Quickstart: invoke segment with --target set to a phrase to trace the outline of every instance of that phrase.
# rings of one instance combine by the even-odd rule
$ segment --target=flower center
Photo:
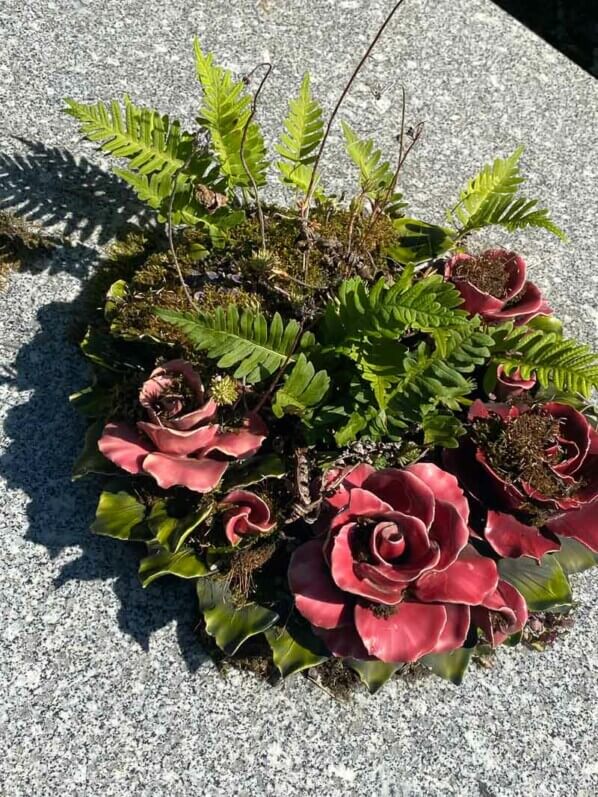
[[[354,558],[358,562],[377,563],[379,557],[389,564],[394,564],[400,561],[406,552],[407,544],[405,538],[395,522],[366,518],[359,518],[353,533],[351,547]]]
[[[525,483],[545,497],[557,499],[567,497],[579,487],[579,483],[568,484],[552,469],[566,456],[559,441],[559,421],[551,416],[540,408],[533,408],[515,417],[504,420],[496,416],[486,419],[477,419],[474,423],[474,432],[478,443],[483,450],[491,467],[508,481]]]
[[[500,299],[505,298],[508,292],[509,276],[505,260],[500,258],[481,255],[458,264],[454,271],[453,278],[460,280],[466,280],[479,290],[490,295]]]
[[[193,409],[197,403],[195,394],[185,380],[180,376],[173,376],[168,378],[168,384],[163,391],[157,398],[154,405],[154,410],[159,418],[168,420],[174,418],[184,412]]]

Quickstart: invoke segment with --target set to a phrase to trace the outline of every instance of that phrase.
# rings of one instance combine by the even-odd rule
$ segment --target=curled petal
[[[420,463],[410,464],[405,470],[416,476],[430,488],[435,498],[452,504],[459,513],[466,524],[469,520],[469,505],[456,477],[432,463]]]
[[[577,510],[570,511],[548,521],[545,525],[548,530],[563,537],[573,538],[587,547],[594,552],[598,554],[598,499]]]
[[[458,603],[469,605],[480,604],[489,593],[495,591],[498,581],[498,571],[494,561],[479,554],[472,545],[467,545],[460,554],[458,559],[444,571],[424,574],[416,583],[413,588],[413,592],[418,599],[425,602],[435,602]]]
[[[138,435],[134,427],[124,423],[108,423],[104,428],[103,433],[98,442],[98,448],[104,456],[119,467],[132,474],[138,474],[142,472],[144,460],[153,450],[153,446]]]
[[[214,450],[236,458],[249,457],[259,449],[267,435],[267,428],[261,419],[257,415],[252,415],[245,420],[243,428],[231,430],[219,434],[203,453],[207,454]]]
[[[358,576],[359,570],[351,546],[355,524],[344,525],[334,539],[330,555],[330,567],[333,580],[340,590],[375,601],[387,604],[394,604],[399,602],[405,587],[403,582],[395,583],[389,582],[385,579],[379,578],[375,581]],[[368,574],[378,575],[377,568],[370,568]]]
[[[417,476],[405,470],[389,468],[374,473],[366,479],[362,486],[366,490],[373,493],[397,511],[418,518],[423,521],[426,526],[430,525],[434,516],[434,495],[431,489]]]
[[[149,437],[159,452],[175,456],[184,456],[208,449],[217,437],[219,428],[217,425],[210,425],[187,431],[180,431],[164,426],[143,421],[137,423],[137,428]]]
[[[494,646],[502,644],[507,638],[523,629],[528,618],[528,611],[526,603],[523,597],[516,588],[504,580],[500,580],[495,591],[485,598],[483,605],[472,608],[472,620],[474,624],[481,628],[489,642]]]
[[[333,656],[353,658],[361,660],[371,660],[375,658],[369,655],[355,627],[354,622],[331,629],[326,629],[314,627],[315,632],[322,640],[330,652]]]
[[[465,547],[469,539],[469,528],[455,505],[442,500],[436,500],[435,517],[429,532],[430,539],[437,544],[440,554],[440,558],[433,568],[437,571],[444,570],[455,561],[460,553]]]
[[[433,650],[438,643],[447,621],[447,611],[443,605],[431,605],[414,602],[404,602],[392,608],[390,615],[386,615],[369,606],[357,605],[355,609],[355,622],[357,630],[369,654],[387,663],[415,661]]]
[[[169,419],[168,424],[171,428],[182,431],[186,431],[212,420],[216,417],[218,406],[214,400],[212,398],[201,407],[185,414],[174,419]]]
[[[333,494],[327,498],[328,505],[340,510],[347,506],[349,499],[349,494],[352,489],[357,487],[361,487],[363,483],[375,470],[372,466],[364,463],[359,464],[359,465],[345,469],[345,474]],[[325,493],[334,484],[338,481],[342,473],[341,469],[331,469],[326,474],[323,487]]]
[[[499,401],[503,401],[508,398],[512,398],[520,395],[524,392],[533,389],[536,384],[536,378],[523,379],[519,369],[516,369],[509,377],[506,373],[502,365],[498,365],[496,376],[497,382],[494,391]]]
[[[217,486],[228,466],[228,463],[207,458],[195,459],[183,457],[178,457],[161,453],[152,453],[145,458],[143,465],[143,470],[154,478],[160,487],[168,489],[174,486],[182,486],[194,491],[202,493],[210,491]]]
[[[542,535],[536,527],[525,525],[513,516],[505,513],[489,510],[485,530],[485,539],[500,556],[512,558],[527,556],[540,560],[546,554],[560,549],[560,544],[549,539]]]
[[[591,427],[584,415],[569,405],[562,404],[557,402],[550,402],[543,407],[545,411],[560,422],[559,437],[563,443],[570,443],[569,457],[554,468],[560,475],[571,475],[576,473],[584,462],[588,454],[591,442],[590,437]]]
[[[469,606],[457,604],[446,604],[444,607],[447,613],[447,621],[437,642],[431,653],[442,653],[449,652],[463,646],[468,634],[471,620],[471,611]]]
[[[243,535],[266,533],[272,530],[275,524],[271,520],[270,508],[262,498],[252,492],[241,490],[234,490],[223,499],[222,504],[231,505],[231,509],[226,512],[225,519],[225,533],[227,538],[233,545],[238,543]]]
[[[353,615],[353,605],[349,596],[341,591],[333,582],[327,565],[323,557],[322,542],[318,540],[310,540],[299,547],[292,555],[288,572],[289,587],[294,596],[297,610],[313,625],[318,628],[333,629],[343,625],[351,624]]]

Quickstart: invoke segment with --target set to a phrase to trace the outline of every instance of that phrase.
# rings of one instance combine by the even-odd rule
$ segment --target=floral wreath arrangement
[[[162,240],[149,230],[131,236],[100,272],[105,301],[93,311],[81,348],[93,365],[93,384],[71,398],[91,424],[74,474],[99,473],[109,477],[100,496],[93,532],[147,545],[139,570],[144,587],[165,574],[195,581],[205,638],[227,658],[270,655],[283,677],[331,662],[356,673],[371,691],[418,662],[458,684],[472,657],[483,660],[497,645],[524,642],[540,647],[566,625],[573,604],[568,575],[598,564],[598,439],[590,398],[598,380],[598,358],[585,345],[567,338],[518,253],[497,247],[476,253],[467,246],[472,232],[497,224],[509,231],[535,226],[564,237],[545,209],[521,195],[520,150],[485,167],[465,185],[443,226],[409,217],[399,183],[402,167],[423,128],[405,129],[405,97],[395,166],[372,142],[343,123],[346,151],[358,177],[355,196],[347,203],[327,193],[320,158],[344,95],[399,4],[395,6],[353,74],[327,124],[306,75],[289,110],[276,151],[278,177],[296,195],[287,208],[260,199],[269,163],[256,115],[269,64],[238,81],[195,43],[195,62],[203,98],[196,132],[185,132],[177,122],[132,102],[86,105],[68,99],[68,112],[80,122],[83,135],[129,165],[115,170],[157,214],[166,231]],[[255,91],[250,86],[258,72],[264,74]]]

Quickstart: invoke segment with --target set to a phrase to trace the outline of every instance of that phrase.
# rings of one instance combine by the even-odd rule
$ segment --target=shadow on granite
[[[76,158],[67,149],[47,146],[40,142],[17,137],[25,152],[0,153],[0,209],[11,209],[27,219],[41,223],[45,227],[60,224],[66,238],[75,235],[82,244],[94,237],[98,245],[106,244],[126,225],[137,221],[147,225],[153,216],[121,179],[111,172],[103,170],[83,157]]]
[[[24,266],[23,270],[34,272],[44,267],[51,274],[62,272],[81,281],[82,290],[73,301],[47,303],[37,311],[38,329],[34,337],[20,348],[13,365],[0,374],[0,383],[28,396],[26,401],[8,409],[3,427],[10,444],[0,459],[0,474],[10,487],[24,492],[28,495],[26,540],[45,547],[52,559],[73,546],[81,547],[81,556],[64,564],[53,584],[57,590],[69,581],[110,580],[121,605],[117,617],[121,629],[147,651],[153,633],[176,619],[179,647],[189,670],[193,673],[206,658],[193,631],[197,619],[196,598],[192,586],[178,579],[164,580],[143,591],[136,572],[142,548],[124,546],[120,541],[95,537],[88,529],[92,520],[100,484],[71,480],[72,465],[80,450],[85,424],[68,403],[68,393],[86,384],[88,375],[74,341],[89,301],[84,281],[100,258],[96,248],[79,243],[73,246],[59,247]],[[0,182],[0,207],[14,207],[27,199],[20,212],[51,225],[62,215],[68,219],[67,230],[85,236],[94,232],[107,241],[136,216],[136,206],[130,202],[131,195],[117,178],[104,172],[83,159],[79,164],[68,152],[29,142],[33,157],[0,154],[0,165],[8,179]],[[70,189],[81,178],[76,190]]]

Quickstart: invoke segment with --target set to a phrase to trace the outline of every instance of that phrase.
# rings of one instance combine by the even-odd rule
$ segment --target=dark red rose
[[[289,570],[289,584],[298,610],[310,623],[334,655],[391,662],[411,662],[429,653],[447,652],[462,646],[470,629],[471,606],[480,605],[494,593],[498,584],[498,572],[494,560],[481,556],[469,542],[469,506],[455,478],[431,463],[418,463],[403,470],[389,469],[378,471],[365,463],[349,472],[328,502],[336,510],[324,539],[314,539],[300,546],[293,555]]]
[[[445,265],[445,278],[453,283],[459,290],[464,300],[464,308],[472,315],[478,314],[488,322],[502,322],[512,320],[519,324],[526,323],[538,315],[550,315],[552,310],[535,284],[526,280],[526,263],[518,254],[500,249],[490,249],[477,256],[461,253],[450,258]]]
[[[233,490],[222,501],[222,505],[230,507],[225,511],[224,522],[225,534],[232,546],[238,544],[244,536],[253,536],[270,533],[276,524],[271,517],[270,506],[259,496],[246,490]]]
[[[512,635],[522,630],[528,620],[528,610],[523,596],[508,582],[500,580],[495,592],[486,597],[481,605],[472,608],[472,622],[481,629],[493,647],[499,645]]]
[[[523,379],[518,368],[509,376],[506,375],[503,367],[499,365],[496,370],[496,385],[493,392],[499,401],[504,401],[509,398],[511,399],[520,396],[526,392],[532,390],[536,385],[536,381],[535,377],[528,379]]]
[[[574,538],[594,551],[598,551],[598,434],[582,414],[569,405],[555,402],[531,406],[476,402],[470,408],[469,419],[472,424],[472,434],[463,442],[458,450],[444,455],[446,464],[481,505],[488,508],[485,538],[499,555],[507,557],[530,556],[538,559],[547,552],[558,550],[560,546],[554,535]]]

